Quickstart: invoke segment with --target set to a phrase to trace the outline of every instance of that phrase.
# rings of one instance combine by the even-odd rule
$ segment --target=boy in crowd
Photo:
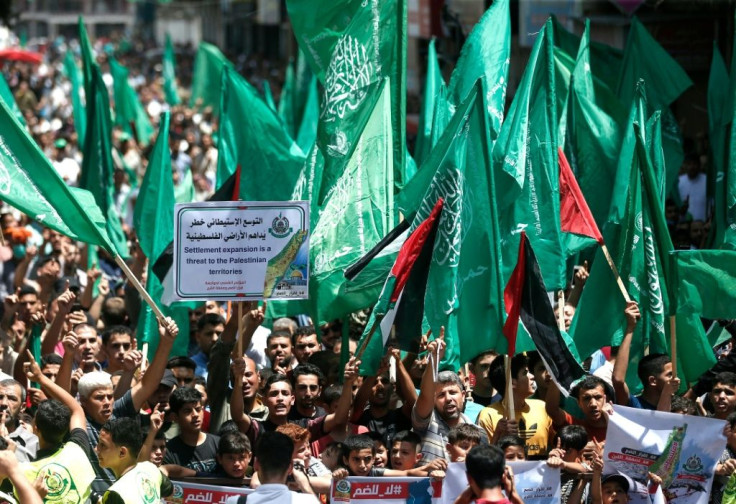
[[[207,473],[215,470],[217,449],[219,440],[217,436],[202,431],[202,423],[203,409],[201,403],[201,394],[193,388],[178,388],[171,394],[170,403],[170,414],[173,421],[178,425],[180,434],[167,443],[163,464],[174,464],[190,468],[198,472]]]
[[[385,438],[380,433],[371,431],[364,434],[373,440],[375,448],[374,467],[383,468],[389,467],[389,451],[386,445]]]
[[[475,446],[479,445],[481,441],[481,437],[479,431],[475,428],[467,424],[461,424],[449,430],[448,441],[446,448],[450,456],[450,462],[464,462],[468,452]]]
[[[503,452],[498,446],[479,445],[469,451],[466,458],[466,471],[468,483],[468,488],[456,499],[455,504],[469,504],[474,501],[479,503],[508,504],[523,504],[523,501],[517,492],[514,484],[512,470],[506,466]]]
[[[607,413],[611,408],[610,404],[613,399],[613,391],[602,379],[589,375],[584,378],[572,388],[571,395],[577,399],[578,405],[583,413],[583,419],[576,418],[560,408],[560,390],[555,386],[549,386],[546,403],[546,411],[553,420],[555,428],[559,429],[566,425],[581,425],[585,428],[589,439],[600,442],[605,441],[607,429]]]
[[[504,453],[504,457],[507,462],[522,461],[526,460],[525,447],[524,441],[519,436],[511,435],[506,435],[498,440],[497,444]]]
[[[397,470],[409,470],[415,468],[422,458],[421,451],[421,439],[416,433],[409,431],[401,431],[395,435],[392,441],[391,456],[391,468]]]
[[[155,502],[173,493],[173,486],[167,476],[155,465],[147,461],[137,462],[143,442],[141,429],[137,421],[131,418],[110,419],[102,428],[96,450],[101,466],[112,470],[117,481],[104,493],[103,504],[137,504],[143,502]]]
[[[556,441],[557,448],[551,450],[547,462],[549,466],[560,468],[562,472],[561,477],[562,486],[561,491],[561,504],[567,504],[568,500],[572,502],[586,502],[589,489],[587,481],[577,476],[581,474],[591,472],[591,467],[583,460],[583,450],[588,442],[588,437],[584,428],[579,425],[569,425],[564,427],[559,431]]]
[[[232,479],[239,480],[249,476],[249,466],[251,459],[251,446],[247,436],[237,431],[231,431],[223,434],[219,439],[216,457],[217,463],[213,471],[206,472],[198,471],[188,468],[175,465],[165,465],[165,469],[171,477],[180,478],[200,477]]]

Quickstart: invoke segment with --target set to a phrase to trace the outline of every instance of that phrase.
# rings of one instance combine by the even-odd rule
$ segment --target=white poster
[[[559,502],[559,496],[561,491],[560,470],[549,467],[545,461],[527,461],[523,462],[511,462],[507,463],[511,468],[514,475],[514,481],[517,492],[521,497],[525,504],[555,504]],[[464,462],[449,464],[443,486],[443,504],[452,504],[455,500],[468,486]]]
[[[722,432],[726,421],[671,413],[630,408],[616,405],[614,409],[614,414],[610,416],[604,452],[604,476],[619,473],[629,477],[636,485],[628,490],[631,502],[648,502],[647,485],[649,471],[662,477],[664,496],[668,503],[683,504],[707,504],[716,464],[725,448],[726,440]]]
[[[239,202],[212,202],[177,204],[175,209],[174,274],[175,298],[183,300],[250,300],[274,298],[281,299],[303,299],[308,297],[309,257],[308,241],[309,229],[309,204],[305,201],[281,202]]]

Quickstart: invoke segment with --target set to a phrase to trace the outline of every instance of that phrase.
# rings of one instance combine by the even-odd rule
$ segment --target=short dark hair
[[[69,427],[71,416],[71,412],[69,408],[58,400],[52,399],[41,402],[36,412],[35,421],[36,426],[46,442],[52,445],[57,445],[61,443],[69,431]]]
[[[413,445],[414,449],[421,445],[422,441],[421,437],[413,431],[405,430],[399,432],[393,437],[391,441],[392,445],[397,442],[406,442]]]
[[[291,380],[285,375],[279,373],[275,373],[267,378],[264,388],[264,392],[267,393],[270,389],[272,385],[279,382],[283,382],[288,383],[291,388],[292,386]]]
[[[38,291],[33,287],[28,285],[24,285],[19,289],[18,296],[19,297],[21,297],[25,295],[32,294],[38,297],[39,295]]]
[[[184,356],[178,356],[170,359],[167,363],[166,368],[171,369],[181,367],[188,368],[186,369],[196,370],[196,364],[191,358]]]
[[[251,453],[251,445],[247,436],[241,432],[237,431],[230,431],[221,436],[218,444],[217,455],[230,454],[236,454]]]
[[[497,358],[492,363],[488,374],[492,386],[497,392],[503,396],[505,396],[507,389],[505,367],[503,358]],[[526,367],[528,367],[528,358],[523,354],[516,354],[511,360],[511,373],[512,379],[517,377],[519,372]]]
[[[579,399],[581,392],[594,389],[600,386],[604,391],[608,402],[613,401],[613,391],[610,385],[608,385],[605,381],[598,377],[593,375],[586,375],[583,379],[573,386],[570,394],[577,399]]]
[[[478,445],[481,441],[480,430],[471,424],[462,423],[450,429],[448,436],[448,444],[454,444],[461,441],[468,440]]]
[[[221,315],[214,313],[204,313],[197,321],[197,331],[203,330],[205,326],[209,325],[216,326],[221,324],[225,325],[226,321]]]
[[[466,454],[466,470],[469,475],[481,489],[489,489],[501,486],[503,473],[505,468],[505,459],[502,449],[494,445],[476,445]]]
[[[387,445],[386,436],[381,434],[381,433],[374,431],[370,431],[363,434],[363,435],[369,438],[373,441],[377,441],[384,445],[385,448]]]
[[[179,387],[174,390],[171,395],[169,400],[170,412],[178,414],[181,409],[187,404],[201,402],[202,396],[200,392],[193,388],[189,387]]]
[[[529,370],[533,372],[533,370],[539,362],[543,362],[541,355],[538,351],[530,351],[526,353],[528,361],[528,366]]]
[[[102,427],[102,430],[109,432],[113,443],[117,446],[124,446],[129,450],[133,458],[137,459],[143,444],[143,436],[141,428],[137,420],[129,417],[122,417],[108,420]]]
[[[496,444],[505,452],[508,447],[515,446],[520,447],[523,449],[525,448],[525,444],[522,438],[518,436],[514,435],[505,435],[500,438]]]
[[[322,402],[327,405],[328,405],[337,400],[339,400],[342,394],[342,385],[334,384],[324,388],[321,395]]]
[[[293,441],[287,435],[274,431],[269,432],[264,432],[260,437],[255,449],[255,456],[259,464],[263,476],[271,477],[284,475],[292,464],[292,455],[294,447]],[[262,482],[264,477],[260,477]]]
[[[287,330],[283,329],[278,329],[280,330],[275,330],[270,333],[267,337],[267,345],[269,345],[272,339],[277,338],[288,338],[291,344],[292,337],[291,333]]]
[[[122,325],[115,325],[104,331],[101,336],[103,345],[107,345],[112,336],[115,335],[120,334],[129,336],[132,342],[134,338],[133,331],[129,327]]]
[[[222,423],[218,431],[217,435],[221,437],[230,432],[240,432],[236,422],[231,419]]]
[[[309,325],[303,326],[297,328],[292,337],[292,344],[296,346],[297,339],[306,336],[317,335],[316,329],[315,329],[314,325]]]
[[[322,386],[325,380],[324,376],[318,367],[313,364],[307,363],[296,365],[296,367],[292,370],[292,384],[296,385],[297,378],[300,376],[313,375],[317,377],[319,385]]]
[[[55,353],[49,353],[42,356],[40,365],[41,369],[47,365],[61,365],[63,360],[61,356]]]
[[[345,458],[349,458],[351,452],[358,451],[366,449],[370,449],[374,457],[376,452],[373,439],[365,435],[350,435],[343,442],[343,447],[342,456]]]
[[[649,377],[658,375],[662,373],[666,364],[671,363],[671,359],[669,355],[661,353],[654,353],[642,357],[638,364],[637,373],[640,381],[646,388]]]
[[[485,351],[480,353],[474,357],[470,360],[471,365],[475,366],[480,359],[488,355],[498,356],[500,354],[494,350],[487,350]]]
[[[582,450],[586,445],[588,441],[588,434],[584,427],[580,425],[568,425],[559,430],[557,437],[560,441],[561,448],[564,450],[572,449],[577,450]]]
[[[19,382],[12,378],[8,378],[6,379],[0,380],[0,387],[6,387],[17,386],[20,391],[20,399],[21,403],[25,403],[26,399],[26,388]]]
[[[730,386],[736,386],[736,373],[727,371],[719,373],[715,376],[713,382],[713,387],[719,383]]]
[[[699,412],[696,403],[692,400],[678,395],[674,395],[671,400],[671,406],[670,411],[674,413],[680,413],[695,416],[699,416]]]

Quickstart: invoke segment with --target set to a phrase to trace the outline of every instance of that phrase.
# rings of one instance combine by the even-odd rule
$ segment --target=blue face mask
[[[18,259],[22,259],[26,254],[26,246],[24,245],[13,245],[12,250],[13,248],[13,252],[14,258]]]

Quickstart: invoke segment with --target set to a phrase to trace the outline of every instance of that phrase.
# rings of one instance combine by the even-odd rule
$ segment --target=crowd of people
[[[349,339],[351,359],[341,368],[342,320],[315,327],[307,315],[264,322],[265,307],[248,303],[239,322],[237,307],[210,301],[190,312],[189,334],[181,335],[172,319],[160,322],[159,343],[150,362],[145,362],[135,334],[142,300],[110,257],[99,251],[99,267],[87,268],[87,246],[42,226],[5,204],[2,210],[0,356],[0,472],[7,501],[14,495],[19,502],[78,502],[139,503],[171,494],[173,478],[217,477],[257,489],[247,502],[280,502],[287,489],[300,493],[291,502],[313,502],[328,495],[333,481],[350,476],[427,476],[442,478],[450,462],[466,461],[469,485],[458,501],[521,502],[504,461],[543,460],[562,471],[563,504],[623,502],[627,488],[618,478],[601,476],[610,405],[711,416],[736,426],[736,354],[721,352],[719,362],[684,393],[668,355],[650,354],[637,364],[642,394],[632,395],[626,383],[632,335],[640,317],[636,303],[629,303],[621,316],[629,328],[619,348],[603,348],[585,363],[590,374],[576,385],[571,400],[564,401],[536,351],[511,358],[509,385],[503,357],[488,349],[458,371],[435,371],[445,351],[444,338],[423,339],[418,356],[390,348],[375,376],[360,376],[355,339]],[[61,68],[66,45],[58,42],[47,46],[45,64],[7,63],[2,70],[32,136],[70,187],[78,184],[82,154],[74,127],[69,82]],[[170,142],[174,183],[192,179],[197,201],[206,199],[215,191],[217,121],[211,110],[172,106]],[[708,142],[691,142],[679,182],[682,204],[667,201],[666,218],[677,248],[701,248],[708,233],[705,174]],[[115,130],[115,202],[130,242],[132,270],[143,274],[146,259],[137,245],[132,222],[135,192],[145,172],[149,152],[131,136]],[[132,52],[118,57],[132,69],[130,78],[153,122],[165,105],[159,65],[145,61]],[[736,469],[736,434],[730,436],[717,470],[710,501],[719,504],[727,479]],[[562,308],[565,324],[569,326],[588,273],[584,266],[578,271]],[[243,63],[251,77],[271,72],[271,65],[255,61]],[[170,356],[177,337],[188,338],[188,355]],[[182,82],[191,72],[191,62],[184,56],[178,63]],[[106,44],[98,40],[98,60],[105,71]],[[720,322],[736,338],[736,322]],[[245,355],[238,355],[237,338],[245,341]]]

